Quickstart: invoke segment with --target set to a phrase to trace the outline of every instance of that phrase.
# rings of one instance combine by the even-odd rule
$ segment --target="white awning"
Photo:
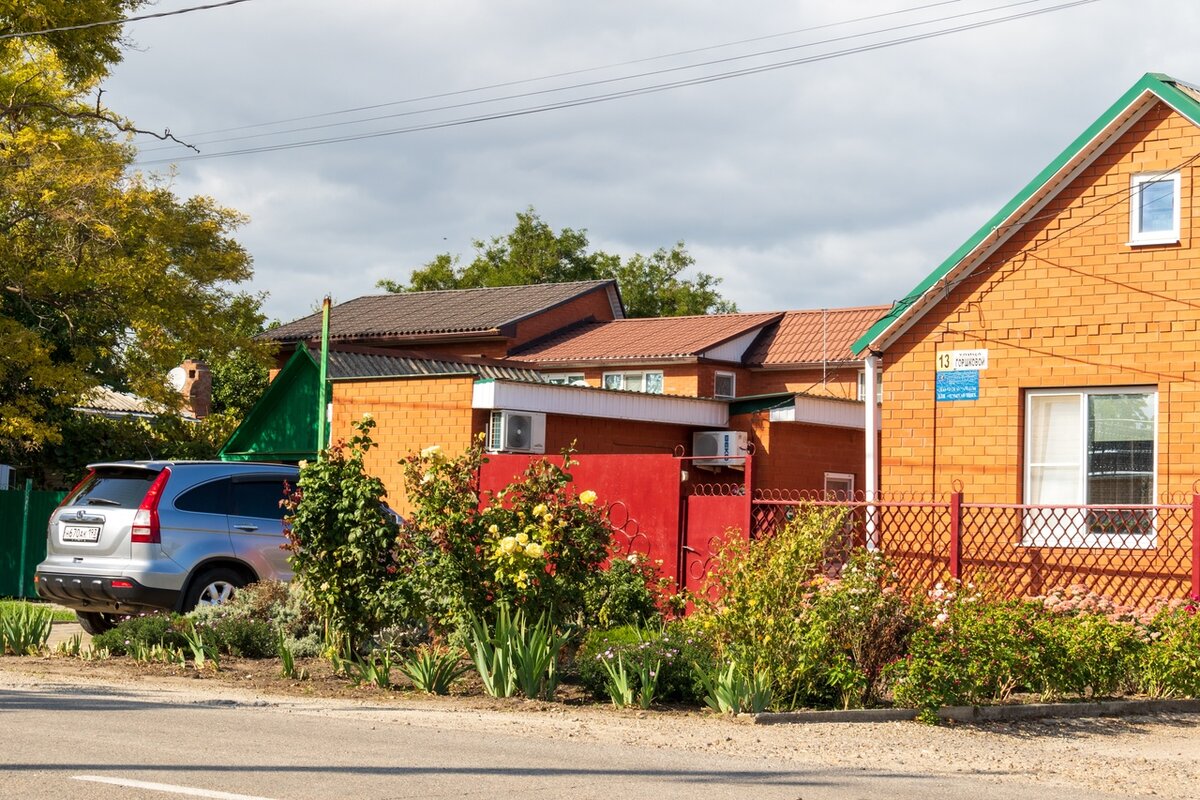
[[[719,429],[728,427],[728,404],[724,401],[585,387],[485,379],[474,382],[472,408],[490,410],[518,410],[554,414],[661,423]]]

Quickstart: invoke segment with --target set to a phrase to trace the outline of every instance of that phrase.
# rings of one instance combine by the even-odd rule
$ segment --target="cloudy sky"
[[[145,128],[169,128],[203,154],[145,139],[139,161],[146,170],[173,171],[178,194],[206,194],[250,216],[238,237],[255,257],[254,290],[267,293],[266,313],[284,321],[309,313],[327,292],[338,302],[371,292],[380,278],[401,279],[442,251],[472,258],[472,240],[507,233],[517,211],[532,205],[553,228],[585,228],[593,247],[627,255],[684,241],[701,269],[723,278],[722,292],[746,311],[884,304],[904,295],[1147,71],[1200,82],[1200,4],[1192,0],[792,0],[609,0],[597,4],[541,0],[250,0],[239,5],[126,25],[134,46],[106,85],[105,102]],[[197,0],[162,0],[148,11],[166,11],[202,4]],[[346,141],[291,148],[280,146],[331,139]]]

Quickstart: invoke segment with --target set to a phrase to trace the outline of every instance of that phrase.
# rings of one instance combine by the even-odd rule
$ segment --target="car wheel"
[[[198,606],[220,605],[230,600],[237,589],[246,585],[245,579],[236,571],[226,568],[214,568],[201,573],[192,583],[182,610],[189,611]]]
[[[120,615],[92,612],[76,611],[77,620],[84,632],[93,636],[101,634],[114,628],[124,617]]]

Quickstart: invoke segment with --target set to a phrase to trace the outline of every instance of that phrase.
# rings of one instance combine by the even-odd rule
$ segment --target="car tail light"
[[[131,543],[160,543],[161,539],[158,505],[164,488],[170,475],[170,468],[164,468],[158,475],[147,491],[134,517],[131,527]]]
[[[122,579],[113,579],[111,582],[111,587],[114,588],[133,589],[133,584],[131,581]]]

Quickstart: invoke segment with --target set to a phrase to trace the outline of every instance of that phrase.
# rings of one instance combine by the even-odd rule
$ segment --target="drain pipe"
[[[880,362],[880,355],[873,351],[869,351],[863,362],[865,371],[864,378],[865,395],[864,402],[865,416],[864,445],[865,456],[864,471],[864,491],[866,504],[865,535],[867,549],[873,551],[878,550],[880,546],[880,534],[878,528],[878,511],[874,504],[877,498],[878,485],[877,462],[879,415],[880,410],[876,399],[878,395],[878,373]]]

